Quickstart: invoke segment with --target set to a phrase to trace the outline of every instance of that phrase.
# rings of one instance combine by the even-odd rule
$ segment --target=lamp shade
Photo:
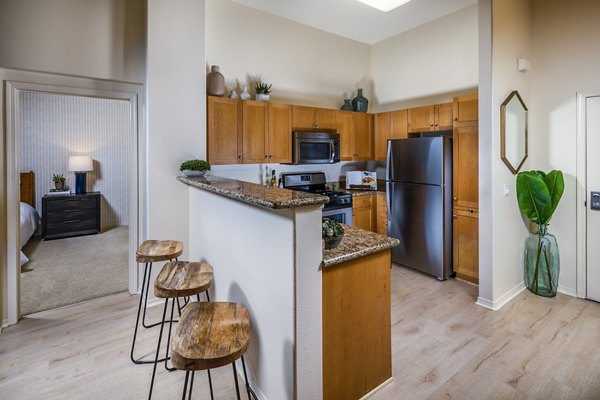
[[[68,171],[79,172],[84,172],[93,171],[93,161],[91,157],[87,156],[70,156],[68,164]]]

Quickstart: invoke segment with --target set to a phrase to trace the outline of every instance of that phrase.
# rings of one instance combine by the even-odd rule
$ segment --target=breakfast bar
[[[243,304],[249,310],[251,326],[250,343],[246,360],[250,382],[261,399],[359,399],[391,378],[390,273],[390,248],[398,244],[396,239],[344,225],[345,234],[338,248],[324,251],[321,236],[322,207],[330,200],[323,196],[207,175],[203,177],[178,177],[179,182],[189,185],[190,221],[189,255],[191,260],[209,262],[214,268],[214,284],[211,298],[217,301],[233,301]]]

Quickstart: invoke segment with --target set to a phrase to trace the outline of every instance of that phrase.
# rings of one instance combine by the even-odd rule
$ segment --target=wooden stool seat
[[[229,364],[243,356],[247,349],[249,343],[250,323],[249,314],[246,308],[241,304],[225,302],[194,302],[187,305],[184,309],[171,342],[171,360],[175,368],[188,371],[212,369]]]
[[[172,261],[165,264],[154,282],[154,293],[156,297],[163,298],[169,298],[186,297],[199,294],[207,290],[211,286],[213,279],[213,267],[204,262]]]
[[[136,262],[141,263],[149,263],[172,260],[180,256],[183,251],[183,243],[178,241],[168,240],[145,240],[138,248],[136,252]]]

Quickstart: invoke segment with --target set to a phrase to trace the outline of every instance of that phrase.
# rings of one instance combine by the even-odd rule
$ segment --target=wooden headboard
[[[35,208],[35,175],[33,171],[20,173],[20,201],[28,204]]]

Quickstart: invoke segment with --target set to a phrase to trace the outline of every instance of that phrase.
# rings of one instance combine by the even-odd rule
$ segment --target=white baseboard
[[[160,298],[152,298],[154,299],[150,299],[147,304],[146,307],[152,307],[158,305],[164,305],[164,299]]]
[[[508,303],[525,289],[525,284],[523,280],[516,286],[512,289],[507,292],[495,301],[491,301],[480,297],[477,298],[476,304],[494,311],[498,310]]]
[[[8,327],[8,321],[7,319],[3,319],[0,324],[0,334],[1,334],[3,329],[7,327]]]
[[[563,287],[559,285],[557,291],[566,295],[572,296],[573,297],[577,297],[577,293],[576,290],[569,288]]]

